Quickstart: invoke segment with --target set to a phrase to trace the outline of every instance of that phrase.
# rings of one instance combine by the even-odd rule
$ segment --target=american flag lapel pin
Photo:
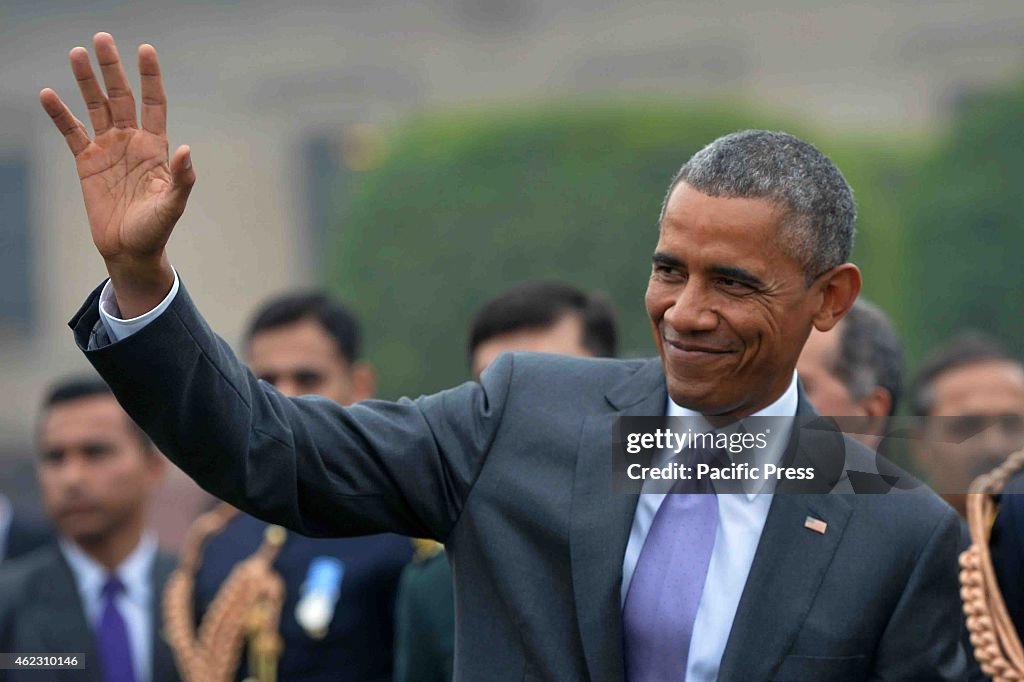
[[[824,534],[827,529],[827,524],[825,521],[809,516],[807,516],[804,522],[804,527],[819,534]]]

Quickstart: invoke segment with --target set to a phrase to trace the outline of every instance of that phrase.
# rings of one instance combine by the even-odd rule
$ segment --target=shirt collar
[[[150,532],[145,532],[136,547],[114,571],[124,585],[126,597],[133,602],[144,604],[148,602],[151,590],[150,581],[151,570],[157,554],[158,544],[154,535]],[[87,599],[98,598],[107,579],[108,570],[68,538],[60,537],[59,547],[71,570],[81,594],[88,595]]]
[[[752,417],[766,417],[781,418],[773,423],[774,437],[769,440],[769,447],[764,450],[762,462],[776,462],[780,460],[788,440],[797,411],[799,398],[797,373],[795,369],[790,384],[784,393],[775,401],[761,410],[749,416]],[[704,418],[699,412],[678,405],[669,396],[666,414],[670,417]],[[744,485],[747,499],[751,501],[763,492],[769,492],[765,489],[769,482],[755,481],[746,481]],[[758,489],[746,484],[754,484]]]

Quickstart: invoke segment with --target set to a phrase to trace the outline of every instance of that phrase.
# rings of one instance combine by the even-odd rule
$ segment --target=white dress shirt
[[[116,574],[126,588],[116,597],[116,605],[126,625],[137,682],[150,682],[152,672],[154,596],[152,586],[152,573],[159,546],[154,535],[146,533],[133,551],[116,569]],[[103,602],[102,589],[108,578],[108,570],[71,541],[62,537],[59,541],[59,547],[74,576],[77,588],[82,600],[87,621],[95,632],[102,618]]]
[[[744,588],[770,507],[772,496],[762,481],[744,482],[745,494],[718,494],[719,521],[705,584],[694,625],[685,678],[686,682],[709,682],[717,679],[719,668],[741,595]],[[666,495],[655,491],[665,482],[649,480],[644,484],[635,513],[622,568],[621,603],[624,603],[639,556],[655,515]],[[101,293],[99,309],[102,321],[113,340],[121,340],[139,331],[167,309],[179,290],[179,280],[176,272],[174,284],[166,298],[153,311],[129,320],[122,320],[109,281]],[[758,455],[761,462],[779,462],[793,424],[789,418],[796,415],[798,400],[797,377],[795,372],[787,390],[777,401],[752,416],[782,418],[773,424],[769,447]],[[679,406],[668,399],[667,416],[695,417],[700,418],[699,414]],[[672,454],[665,452],[654,466],[663,466]]]
[[[179,278],[175,270],[174,282],[170,291],[157,307],[137,317],[129,319],[120,319],[120,311],[117,305],[111,281],[107,281],[101,292],[99,304],[100,317],[109,335],[113,341],[119,341],[139,331],[162,314],[170,305],[176,296],[180,286]]]
[[[746,493],[717,494],[719,521],[701,600],[698,607],[688,654],[685,682],[708,682],[717,680],[720,665],[742,592],[745,586],[772,500],[772,494],[765,492],[764,481],[744,481]],[[671,486],[672,482],[647,479],[644,484],[637,506],[623,562],[620,599],[623,606],[643,546],[656,514],[665,497],[665,492],[653,492]],[[792,426],[791,417],[795,416],[798,400],[796,372],[786,392],[774,403],[752,416],[781,418],[771,422],[772,437],[768,439],[768,445],[758,457],[759,463],[780,461]],[[678,405],[668,399],[667,416],[701,418],[699,414]],[[651,466],[664,466],[673,455],[666,451],[657,456]]]

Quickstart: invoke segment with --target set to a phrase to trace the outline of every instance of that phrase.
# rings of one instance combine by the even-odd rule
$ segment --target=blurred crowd
[[[308,538],[250,517],[201,492],[165,459],[97,377],[57,378],[38,408],[35,436],[38,485],[48,526],[0,495],[0,652],[80,652],[103,663],[104,681],[148,682],[199,678],[208,669],[211,680],[224,679],[450,681],[455,653],[453,576],[442,546],[431,541],[384,535],[338,539]],[[898,413],[915,417],[905,462],[964,516],[968,485],[1024,446],[1024,364],[992,338],[972,329],[942,340],[909,376],[899,334],[884,311],[862,298],[832,332],[812,332],[796,369],[803,391],[822,415],[843,416],[842,429],[867,445],[888,453],[890,419]],[[291,292],[267,302],[252,315],[240,351],[254,375],[286,395],[349,405],[374,398],[377,369],[364,359],[359,323],[346,306],[323,292]],[[482,305],[468,330],[452,330],[453,337],[465,336],[467,369],[476,378],[503,352],[524,351],[600,357],[617,355],[616,314],[607,298],[557,281],[524,282]],[[1007,503],[993,533],[993,562],[1007,581],[1006,605],[1019,630],[1024,628],[1024,600],[1013,578],[1024,567],[1021,529],[1013,525],[1020,510]],[[0,679],[18,679],[13,672],[0,671]],[[1019,476],[1007,488],[1022,490]],[[963,545],[971,543],[965,522]]]

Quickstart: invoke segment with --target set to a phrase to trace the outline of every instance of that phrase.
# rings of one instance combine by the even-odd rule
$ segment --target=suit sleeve
[[[512,375],[511,356],[494,363],[480,384],[472,383],[416,400],[368,401],[346,408],[319,397],[286,398],[264,382],[256,379],[200,316],[183,285],[169,308],[143,329],[121,341],[111,343],[99,319],[97,288],[71,322],[77,343],[131,417],[148,433],[162,452],[211,493],[253,515],[308,535],[356,535],[389,531],[443,541],[454,524],[485,459],[501,419]]]
[[[961,604],[959,596],[958,567],[957,559],[960,540],[960,528],[957,515],[952,510],[944,509],[943,515],[919,555],[907,584],[881,639],[871,680],[964,680],[966,673],[966,659],[961,643]]]
[[[15,619],[18,607],[18,599],[24,594],[23,583],[23,572],[20,568],[19,562],[8,562],[0,568],[0,652],[9,653],[16,653],[14,643],[14,635]],[[0,670],[0,682],[5,682],[12,677],[11,671]]]

